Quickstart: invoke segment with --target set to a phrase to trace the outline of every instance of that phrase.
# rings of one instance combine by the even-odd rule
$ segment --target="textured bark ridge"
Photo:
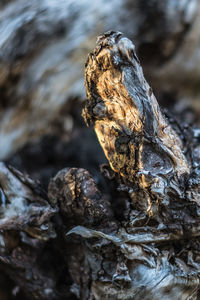
[[[9,279],[12,279],[15,284],[17,294],[20,290],[30,299],[49,299],[51,293],[55,295],[56,283],[53,273],[46,270],[43,265],[44,261],[44,252],[45,246],[51,239],[55,239],[56,233],[53,223],[51,221],[52,216],[56,214],[56,209],[52,208],[47,201],[47,197],[37,182],[35,182],[15,169],[0,163],[0,269],[3,276],[7,275]],[[50,254],[46,253],[46,257]]]
[[[149,206],[147,210],[151,211],[150,194],[156,194],[156,201],[161,188],[163,193],[163,189],[170,185],[170,181],[177,180],[183,175],[189,173],[190,169],[187,161],[183,153],[183,148],[180,139],[167,122],[161,112],[156,99],[144,77],[140,64],[135,52],[135,48],[131,41],[125,37],[120,33],[109,32],[104,35],[99,37],[96,48],[89,56],[86,65],[86,70],[85,74],[87,94],[87,102],[84,110],[83,115],[87,124],[94,123],[94,127],[99,141],[109,162],[112,169],[120,174],[124,181],[131,187],[137,183],[144,192]]]
[[[95,132],[119,184],[118,190],[127,191],[130,198],[128,208],[123,211],[124,221],[118,226],[118,231],[106,235],[104,225],[100,231],[78,226],[74,228],[69,232],[81,235],[85,238],[98,237],[111,242],[115,247],[117,261],[109,271],[112,279],[103,271],[104,277],[93,276],[92,292],[96,299],[160,299],[164,297],[168,299],[197,299],[198,292],[200,267],[199,260],[199,220],[199,164],[196,159],[191,159],[191,154],[194,149],[196,132],[192,131],[191,142],[190,146],[183,145],[183,141],[172,128],[161,112],[157,102],[144,76],[132,42],[119,32],[108,32],[98,38],[97,45],[94,51],[89,54],[86,64],[85,79],[87,99],[83,112],[83,116],[87,124],[94,124]],[[97,252],[101,267],[104,262],[104,247],[102,244]],[[88,254],[89,261],[92,254]],[[185,252],[186,248],[191,250]],[[187,153],[187,158],[183,153]],[[91,263],[91,268],[95,271]]]
[[[87,100],[82,114],[87,124],[93,124],[98,138],[110,165],[101,165],[101,174],[97,170],[91,174],[85,168],[64,168],[49,182],[48,195],[42,190],[39,184],[6,164],[0,162],[0,298],[4,290],[8,291],[6,299],[12,300],[10,290],[4,288],[4,282],[8,280],[12,290],[13,299],[69,300],[158,300],[162,299],[173,300],[200,300],[200,148],[200,128],[189,126],[183,130],[181,126],[177,128],[175,120],[165,118],[160,109],[151,89],[145,79],[132,42],[119,32],[108,32],[98,38],[97,47],[89,56],[86,65],[86,78]],[[98,165],[99,161],[84,155],[77,146],[73,151]],[[83,135],[80,143],[87,143]]]
[[[38,184],[12,167],[7,167],[4,163],[0,163],[0,193],[1,199],[0,222],[0,230],[22,230],[27,233],[31,236],[43,240],[47,240],[52,237],[55,237],[55,231],[50,220],[50,219],[55,213],[57,211],[50,206],[45,198],[45,194]]]

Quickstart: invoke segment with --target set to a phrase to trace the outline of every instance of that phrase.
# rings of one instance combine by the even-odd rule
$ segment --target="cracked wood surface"
[[[87,101],[83,113],[84,118],[87,124],[93,123],[96,134],[112,169],[120,174],[124,181],[131,187],[137,183],[145,194],[149,212],[152,213],[151,208],[150,192],[149,190],[153,185],[161,188],[168,185],[167,181],[177,177],[177,179],[189,173],[190,168],[186,158],[183,153],[183,149],[180,138],[171,127],[161,112],[156,99],[151,89],[143,76],[143,72],[135,52],[135,47],[131,41],[118,32],[109,32],[99,37],[95,50],[89,54],[86,64],[85,79],[87,95]]]
[[[25,299],[61,299],[104,300],[108,299],[119,300],[158,300],[162,299],[179,300],[199,300],[200,267],[199,214],[200,194],[200,128],[189,128],[186,136],[179,136],[172,127],[173,121],[165,119],[150,88],[145,80],[132,42],[118,32],[110,32],[99,37],[97,47],[89,56],[86,66],[86,83],[88,98],[83,114],[87,123],[94,123],[94,127],[111,167],[104,165],[100,167],[105,176],[106,183],[100,182],[98,171],[93,177],[84,168],[64,168],[50,182],[47,196],[40,188],[39,184],[5,164],[0,164],[0,270],[12,279],[17,288],[24,292]]]

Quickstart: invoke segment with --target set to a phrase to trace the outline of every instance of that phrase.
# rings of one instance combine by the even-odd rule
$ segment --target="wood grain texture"
[[[186,158],[183,153],[183,149],[180,138],[171,127],[162,114],[152,90],[144,78],[142,69],[138,60],[133,43],[119,32],[108,32],[98,38],[97,45],[94,51],[89,54],[86,64],[85,77],[85,82],[87,94],[87,101],[83,113],[84,118],[87,124],[93,123],[96,134],[112,169],[116,172],[120,174],[124,181],[131,186],[138,184],[143,191],[150,210],[151,203],[149,198],[151,193],[150,188],[170,185],[167,183],[169,179],[176,178],[175,180],[189,173],[190,168]]]

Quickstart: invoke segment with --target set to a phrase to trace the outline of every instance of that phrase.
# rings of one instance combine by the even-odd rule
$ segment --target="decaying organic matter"
[[[147,82],[145,81],[139,61],[135,53],[135,48],[131,41],[124,37],[119,33],[109,33],[99,38],[97,46],[94,51],[89,56],[86,65],[86,75],[87,101],[86,107],[83,114],[87,123],[94,122],[94,126],[98,139],[113,170],[119,173],[126,182],[130,182],[131,192],[134,185],[138,184],[145,193],[150,206],[149,187],[152,187],[152,191],[156,195],[156,190],[167,185],[167,180],[171,179],[175,176],[179,177],[184,174],[189,173],[189,167],[187,161],[182,152],[182,146],[179,138],[166,121],[161,112],[153,93]],[[151,210],[151,206],[147,209]]]
[[[183,147],[181,140],[161,113],[160,109],[150,87],[145,80],[132,42],[125,37],[119,32],[108,32],[98,38],[97,46],[94,51],[90,53],[86,64],[85,81],[86,79],[87,100],[83,113],[84,118],[87,124],[93,123],[97,136],[112,169],[120,176],[118,179],[124,189],[129,193],[130,199],[129,215],[124,224],[118,228],[118,233],[109,235],[82,227],[74,228],[71,232],[80,234],[85,237],[103,237],[113,243],[121,254],[112,279],[119,276],[126,287],[114,287],[112,281],[106,287],[100,279],[94,280],[93,289],[96,299],[160,299],[164,297],[168,299],[197,299],[197,294],[199,283],[199,248],[193,245],[199,240],[194,240],[200,236],[199,218],[199,191],[191,190],[195,187],[191,183],[196,170],[196,186],[199,186],[199,165],[193,168],[191,160],[186,158]],[[184,242],[190,250],[187,254],[180,251]],[[189,254],[193,264],[189,263]],[[177,252],[174,243],[179,250]]]
[[[167,118],[161,110],[153,93],[145,79],[133,43],[121,33],[111,31],[101,35],[98,39],[96,48],[89,55],[86,63],[85,80],[87,98],[83,111],[83,117],[88,125],[93,125],[99,141],[110,165],[102,164],[99,172],[96,168],[91,168],[92,176],[88,170],[80,166],[86,159],[96,166],[101,160],[95,152],[96,159],[80,153],[82,148],[76,147],[77,165],[72,167],[70,147],[68,161],[63,160],[68,167],[61,170],[51,179],[48,188],[48,195],[44,192],[39,183],[4,163],[0,163],[0,279],[9,280],[8,286],[12,288],[12,299],[69,300],[142,300],[200,300],[200,143],[200,128],[188,126],[183,128],[171,117]],[[75,134],[75,139],[82,137],[79,142],[85,143],[84,129],[79,127],[80,132]],[[6,294],[0,283],[0,296],[8,300],[11,293]],[[41,167],[41,178],[47,180],[46,168]],[[68,148],[60,143],[57,151],[52,147],[51,151],[60,153],[60,148]]]
[[[38,261],[42,261],[40,257],[48,240],[56,237],[56,232],[53,224],[50,220],[52,216],[56,213],[56,210],[49,205],[45,194],[40,185],[13,168],[9,167],[0,162],[0,199],[1,203],[0,218],[0,269],[6,273],[14,281],[18,291],[22,289],[24,293],[33,299],[48,299],[48,294],[54,290],[56,282],[50,273],[44,272],[44,268],[39,265]]]

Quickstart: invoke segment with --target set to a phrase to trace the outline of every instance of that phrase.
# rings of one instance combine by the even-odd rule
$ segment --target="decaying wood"
[[[60,210],[64,216],[67,216],[67,221],[66,225],[70,226],[78,224],[81,225],[97,225],[103,222],[105,226],[108,221],[108,217],[112,219],[112,213],[109,207],[107,199],[103,198],[92,177],[89,172],[84,169],[72,168],[61,170],[51,181],[49,185],[49,192],[48,194],[50,202],[54,207],[56,206],[60,207]]]
[[[151,192],[156,198],[154,201],[159,199],[159,193],[163,196],[164,189],[168,188],[168,183],[185,174],[189,173],[190,169],[187,161],[182,151],[182,147],[180,139],[164,118],[152,91],[147,82],[145,81],[139,61],[135,53],[135,48],[131,41],[124,37],[119,33],[112,33],[112,32],[99,38],[97,46],[94,51],[89,56],[86,65],[86,76],[87,102],[84,110],[83,115],[87,123],[94,122],[94,127],[99,141],[109,162],[112,169],[120,174],[126,182],[128,180],[130,184],[131,193],[133,193],[133,185],[139,184],[145,195],[149,206],[148,208],[151,214]],[[140,195],[132,197],[142,197]]]
[[[199,8],[200,4],[198,0],[178,1],[130,0],[94,1],[83,0],[79,3],[74,0],[57,2],[50,0],[45,1],[35,0],[28,2],[24,0],[13,0],[0,3],[0,112],[0,159],[6,159],[27,143],[57,129],[55,124],[58,120],[63,123],[63,130],[65,135],[69,134],[74,123],[69,113],[69,99],[78,96],[84,99],[83,78],[83,67],[85,57],[95,43],[96,36],[102,32],[114,28],[127,33],[129,38],[134,38],[137,43],[137,48],[144,63],[146,73],[158,92],[167,91],[175,91],[181,98],[185,94],[189,100],[198,99],[199,87],[199,57],[198,53],[199,43]],[[197,100],[194,105],[199,108]],[[63,109],[66,113],[63,119]]]
[[[89,55],[86,65],[86,80],[87,100],[82,113],[87,124],[93,124],[100,143],[111,167],[102,164],[101,171],[105,177],[105,183],[98,180],[99,186],[87,170],[80,168],[64,168],[50,181],[47,195],[35,181],[3,163],[0,164],[0,264],[1,276],[10,280],[8,285],[12,287],[12,294],[21,299],[62,300],[71,299],[120,300],[158,300],[162,299],[177,300],[199,299],[200,271],[200,170],[200,129],[196,127],[177,131],[173,119],[167,119],[161,111],[151,89],[145,79],[133,43],[119,32],[108,32],[98,38],[97,46]],[[99,176],[96,172],[95,179]]]
[[[100,231],[90,227],[77,226],[68,233],[75,233],[85,238],[99,238],[98,247],[95,251],[95,241],[86,242],[87,259],[92,270],[92,279],[91,292],[95,299],[160,299],[164,297],[168,299],[198,299],[199,279],[199,244],[199,192],[195,192],[194,185],[199,186],[199,166],[184,156],[180,139],[162,115],[155,98],[144,78],[133,44],[119,32],[109,32],[98,38],[97,46],[94,51],[90,53],[86,65],[86,77],[87,100],[83,115],[87,123],[93,123],[95,130],[112,169],[116,172],[117,177],[123,189],[128,191],[130,196],[128,213],[121,224],[117,224],[119,230],[107,234],[103,223]],[[113,250],[116,257],[109,268],[107,258],[112,259]],[[194,183],[194,172],[196,177],[196,183]],[[141,205],[144,201],[148,205]],[[195,132],[193,139],[195,142]],[[106,244],[102,240],[107,240]]]
[[[41,265],[42,261],[41,256],[46,255],[44,251],[45,245],[49,239],[56,238],[56,232],[53,224],[50,220],[52,216],[56,214],[56,209],[52,208],[49,204],[44,193],[38,184],[28,177],[23,175],[18,171],[1,163],[0,166],[0,199],[1,203],[0,220],[0,267],[1,271],[8,275],[13,280],[18,291],[22,290],[26,295],[32,299],[50,299],[51,295],[56,294],[55,288],[56,282],[55,277]]]
[[[1,211],[0,230],[22,230],[28,233],[33,237],[37,237],[44,240],[54,236],[55,234],[54,230],[51,223],[48,222],[54,213],[55,215],[55,210],[51,208],[47,201],[44,198],[44,193],[38,184],[37,184],[28,177],[26,177],[19,172],[12,168],[7,167],[2,162],[0,165],[0,176],[1,198]]]
[[[145,79],[134,46],[131,41],[119,32],[109,32],[99,37],[95,50],[90,53],[86,65],[86,79],[87,99],[83,113],[86,123],[93,125],[110,166],[102,165],[101,170],[105,177],[105,182],[100,182],[97,172],[94,177],[84,168],[64,168],[50,182],[47,196],[38,183],[4,163],[0,163],[0,277],[7,281],[14,299],[65,300],[69,299],[96,300],[116,299],[127,300],[153,299],[184,300],[200,300],[200,212],[200,131],[199,127],[177,128],[173,119],[167,119],[161,111],[151,89]],[[10,300],[11,294],[7,287],[5,293],[1,282],[0,287],[0,295]],[[26,59],[29,47],[25,56],[19,59],[19,64],[31,67]],[[23,108],[24,99],[17,96],[12,100],[20,103],[17,108]],[[170,59],[176,48],[176,42],[166,57]],[[167,45],[173,30],[169,30],[165,40]],[[14,70],[12,65],[7,78],[12,78]],[[9,104],[3,111],[11,112],[13,106]],[[18,83],[25,80],[20,72]],[[19,131],[19,145],[24,142]],[[26,5],[31,10],[36,2]],[[9,8],[13,9],[15,1],[11,1]],[[185,35],[187,30],[183,27],[180,31]],[[50,6],[54,9],[54,2],[47,2]],[[165,1],[162,9],[169,7]],[[69,38],[64,32],[65,40],[64,44]],[[52,120],[55,116],[52,106],[52,113]],[[48,45],[43,54],[50,49]],[[183,7],[190,7],[189,2]],[[31,105],[38,105],[34,100]],[[41,84],[40,78],[37,83]]]

